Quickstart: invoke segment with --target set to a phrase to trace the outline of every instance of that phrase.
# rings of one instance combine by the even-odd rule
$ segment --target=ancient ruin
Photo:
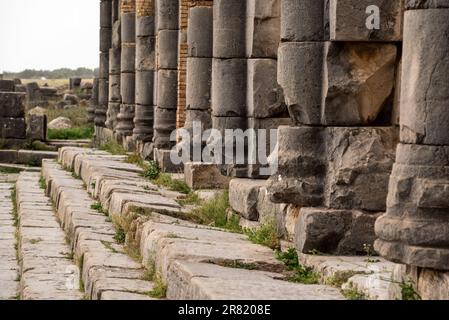
[[[158,299],[344,299],[356,296],[361,299],[449,299],[449,54],[449,2],[438,0],[101,0],[99,74],[89,89],[88,120],[96,126],[92,147],[86,148],[65,144],[55,155],[43,160],[41,173],[21,172],[16,183],[15,200],[20,220],[18,241],[26,248],[28,226],[37,228],[40,222],[56,233],[52,243],[63,252],[71,252],[72,260],[58,254],[53,268],[68,268],[82,280],[85,288],[64,290],[56,286],[67,279],[59,275],[45,281],[33,273],[24,271],[19,281],[30,286],[20,292],[11,281],[0,292],[0,298],[47,299]],[[36,116],[25,119],[25,100],[32,105],[42,105],[57,92],[32,83],[25,86],[10,80],[0,80],[1,137],[7,147],[28,139],[46,141],[46,119]],[[310,278],[292,281],[291,273],[279,257],[291,252]],[[2,215],[11,208],[4,191],[13,182],[1,181]],[[225,201],[220,223],[206,216],[207,207],[220,208]],[[22,269],[30,252],[25,249],[18,262]],[[104,144],[116,144],[122,153],[109,151]],[[37,202],[39,221],[29,220]],[[78,79],[70,79],[70,86],[82,90]],[[163,286],[164,294],[156,296],[154,287]],[[48,284],[47,290],[32,284],[36,281]],[[45,258],[47,246],[42,246],[39,258]],[[262,232],[271,234],[262,242]]]

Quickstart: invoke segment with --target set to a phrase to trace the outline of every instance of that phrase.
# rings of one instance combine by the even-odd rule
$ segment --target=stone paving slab
[[[95,202],[88,194],[85,187],[81,181],[74,178],[71,173],[63,169],[60,165],[53,161],[44,161],[42,171],[52,199],[56,206],[58,214],[74,253],[74,258],[82,267],[81,278],[84,285],[86,296],[91,299],[120,299],[120,293],[125,299],[129,298],[129,294],[135,294],[141,299],[145,299],[147,293],[153,289],[153,283],[142,279],[144,272],[141,264],[135,261],[125,254],[125,250],[123,246],[116,243],[113,238],[116,232],[112,223],[108,221],[105,215],[90,208]],[[114,292],[113,296],[107,294],[103,297],[103,292]]]
[[[19,285],[18,278],[18,267],[16,257],[15,242],[16,244],[15,236],[16,228],[14,227],[13,208],[11,193],[13,187],[13,183],[4,182],[0,182],[0,300],[16,299],[18,294],[18,289]],[[0,181],[12,181],[13,177],[9,175],[0,175]]]
[[[16,185],[16,201],[18,206],[19,224],[19,252],[21,271],[20,295],[22,300],[82,300],[83,294],[79,289],[79,269],[70,258],[71,250],[65,241],[65,236],[56,220],[49,198],[45,196],[39,184],[40,173],[24,173],[20,175]],[[39,218],[32,215],[36,207],[39,213]]]

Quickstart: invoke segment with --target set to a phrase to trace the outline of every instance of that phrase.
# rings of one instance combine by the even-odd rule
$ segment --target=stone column
[[[98,78],[94,78],[93,81],[92,93],[88,108],[87,109],[87,119],[89,123],[94,123],[95,117],[95,111],[98,105]]]
[[[330,254],[346,255],[365,254],[364,244],[372,245],[375,239],[374,224],[377,218],[385,209],[389,177],[394,160],[398,134],[392,115],[393,110],[395,75],[398,65],[396,41],[401,41],[402,1],[353,0],[349,1],[329,0],[281,0],[281,42],[278,54],[278,82],[282,86],[290,116],[295,126],[280,127],[278,133],[278,172],[269,179],[268,192],[272,202],[290,204],[290,210],[297,212],[296,232],[294,239],[297,250],[304,253],[314,250]],[[371,5],[379,6],[382,18],[379,30],[368,30],[366,9]]]
[[[109,49],[111,48],[112,36],[112,0],[102,0],[100,3],[100,61],[98,85],[98,104],[95,110],[95,127],[105,127],[106,116],[108,105],[109,75]]]
[[[379,239],[375,242],[375,249],[383,256],[392,261],[419,267],[449,271],[449,83],[448,79],[449,67],[449,4],[445,1],[407,1],[406,6],[404,30],[403,61],[400,118],[400,143],[397,150],[396,161],[390,178],[387,211],[376,223],[376,233]],[[425,284],[425,277],[436,285],[444,286],[444,281],[437,283],[439,277],[425,269],[417,273],[422,279],[419,284]],[[427,292],[427,296],[436,296],[437,292],[431,293]],[[447,283],[444,290],[447,292]]]
[[[135,44],[135,24],[136,20],[135,16],[136,12],[136,4],[135,0],[122,0],[121,3],[121,82],[120,80],[121,102],[120,111],[117,117],[116,133],[120,141],[132,135],[134,126],[133,122],[135,111]]]
[[[212,73],[212,90],[211,94],[212,108],[212,120],[213,128],[218,130],[224,133],[224,129],[240,129],[245,130],[247,126],[246,113],[246,105],[247,67],[245,39],[246,9],[246,1],[238,0],[215,0],[213,7],[213,50]],[[247,173],[247,169],[245,165],[222,165],[222,170],[225,175],[246,177]]]
[[[169,155],[170,149],[175,145],[175,141],[170,141],[171,132],[176,129],[177,91],[177,85],[178,73],[177,68],[178,62],[179,0],[158,0],[156,3],[156,13],[157,46],[156,60],[157,72],[155,84],[156,88],[155,97],[156,105],[154,117],[154,136],[153,141],[155,150],[154,155],[155,159],[164,171],[171,171]]]
[[[139,145],[139,149],[143,148],[143,144],[152,142],[153,136],[154,108],[153,94],[154,84],[154,75],[156,67],[155,50],[155,19],[154,15],[155,11],[153,0],[137,0],[136,23],[136,107],[135,111],[133,136]]]
[[[113,10],[112,17],[113,21],[112,34],[112,46],[109,52],[109,100],[106,124],[107,128],[113,131],[117,128],[117,116],[120,112],[121,100],[121,33],[121,20],[115,11],[117,10],[116,6],[118,1],[113,1]]]

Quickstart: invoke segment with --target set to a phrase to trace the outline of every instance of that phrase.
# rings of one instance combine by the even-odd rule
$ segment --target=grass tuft
[[[421,298],[419,294],[415,291],[413,284],[409,283],[403,283],[399,286],[401,287],[402,300],[421,300]]]
[[[276,251],[276,258],[285,264],[287,268],[288,272],[286,272],[286,280],[290,282],[306,284],[319,284],[319,275],[310,268],[303,265],[299,263],[298,254],[294,248],[290,248],[289,250],[284,252],[280,251]]]
[[[251,242],[258,244],[263,245],[275,250],[280,248],[280,243],[279,238],[277,232],[276,223],[273,221],[271,221],[254,230],[250,229],[245,230],[245,232],[249,238]]]
[[[159,275],[156,275],[154,281],[154,285],[153,290],[152,290],[148,293],[148,297],[149,296],[156,299],[162,299],[166,297],[167,290],[167,286]]]
[[[99,149],[110,153],[114,155],[125,155],[126,153],[126,151],[123,146],[116,141],[114,140],[109,140],[101,145],[99,148]]]
[[[118,229],[117,227],[116,233],[113,238],[118,244],[125,244],[126,238],[126,234],[123,228],[119,227]]]

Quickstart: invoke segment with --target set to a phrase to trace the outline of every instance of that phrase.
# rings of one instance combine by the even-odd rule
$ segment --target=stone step
[[[14,225],[13,204],[11,196],[14,185],[8,182],[0,182],[0,300],[8,300],[17,299],[19,286],[18,277],[19,275],[16,257],[15,242],[16,244],[15,235],[16,229]],[[3,176],[1,174],[2,181],[4,181]]]
[[[59,154],[55,151],[49,151],[27,150],[0,150],[0,162],[12,164],[20,164],[25,165],[40,166],[43,159],[56,159]]]
[[[53,202],[59,220],[69,242],[75,259],[81,270],[81,279],[85,289],[86,297],[93,300],[116,299],[129,299],[131,295],[134,299],[138,297],[146,300],[151,298],[146,294],[153,290],[153,283],[145,280],[145,273],[140,263],[133,260],[125,252],[125,248],[113,239],[116,232],[112,223],[105,215],[91,208],[95,203],[85,189],[82,181],[74,178],[71,173],[65,170],[53,160],[44,160],[42,173],[47,185],[47,189]]]
[[[82,179],[76,182],[70,173],[65,172],[65,179],[79,188],[85,186],[94,199],[99,201],[111,218],[119,224],[126,221],[122,226],[127,231],[127,243],[132,243],[139,249],[143,265],[150,270],[154,270],[166,286],[168,299],[344,299],[338,289],[324,285],[306,285],[284,281],[284,265],[275,259],[273,251],[269,248],[251,243],[246,236],[192,223],[182,220],[184,209],[172,199],[164,195],[164,191],[150,183],[140,176],[138,167],[124,162],[126,157],[110,155],[102,151],[74,148],[62,148],[59,152],[59,160],[63,167]],[[59,165],[52,161],[45,161],[43,167],[44,176],[50,183],[50,191],[54,199],[58,197],[53,186],[57,169]],[[60,198],[58,210],[65,211],[63,207],[73,205],[69,198]]]
[[[71,249],[65,241],[65,235],[56,219],[50,199],[45,195],[39,184],[40,173],[22,172],[16,184],[16,200],[19,220],[18,229],[18,255],[21,268],[20,295],[21,300],[81,300],[84,293],[79,290],[79,269],[71,258]]]
[[[91,140],[86,139],[76,140],[60,140],[52,139],[47,141],[47,144],[51,146],[60,147],[87,147],[91,144]]]

